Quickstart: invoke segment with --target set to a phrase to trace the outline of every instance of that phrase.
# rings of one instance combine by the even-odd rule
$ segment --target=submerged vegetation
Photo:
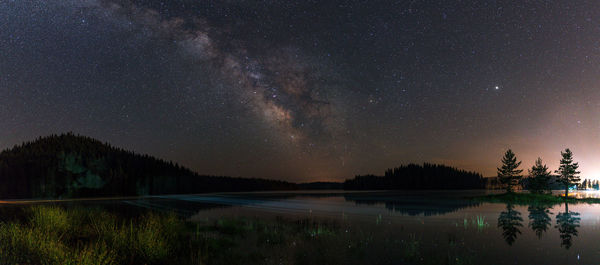
[[[0,264],[291,264],[363,264],[374,262],[379,264],[405,262],[420,264],[472,264],[472,254],[464,252],[455,241],[462,240],[453,235],[446,252],[436,253],[424,247],[427,243],[412,233],[397,231],[382,233],[386,238],[379,238],[369,231],[348,225],[343,222],[321,221],[310,219],[289,220],[278,217],[273,219],[235,218],[222,218],[215,220],[202,219],[198,221],[185,220],[173,214],[155,213],[149,212],[137,217],[124,217],[101,209],[67,208],[56,206],[35,206],[24,210],[22,216],[0,223]],[[382,217],[378,216],[378,222],[383,225]]]
[[[488,222],[485,221],[486,217],[482,215],[477,215],[475,216],[470,218],[470,222],[468,218],[463,218],[463,221],[462,226],[463,226],[465,230],[470,228],[471,227],[475,228],[480,232],[487,228],[491,227],[490,226]],[[459,223],[457,221],[454,226],[459,227]]]

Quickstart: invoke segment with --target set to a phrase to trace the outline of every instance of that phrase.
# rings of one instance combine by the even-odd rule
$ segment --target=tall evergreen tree
[[[519,181],[522,177],[521,172],[522,174],[523,170],[517,168],[521,165],[521,161],[517,162],[517,158],[510,148],[505,154],[501,161],[502,161],[502,168],[497,168],[498,174],[498,178],[503,185],[505,185],[507,192],[513,192],[514,186],[518,185]]]
[[[529,187],[530,192],[535,193],[543,193],[549,191],[549,181],[551,177],[547,166],[542,163],[542,159],[538,158],[535,162],[534,166],[529,170]]]
[[[558,179],[559,182],[565,185],[565,197],[569,197],[568,196],[569,187],[578,183],[580,179],[578,175],[581,172],[577,171],[579,166],[578,163],[573,163],[573,155],[570,149],[566,148],[564,152],[561,152],[562,158],[560,164],[559,169],[554,172],[559,174]]]

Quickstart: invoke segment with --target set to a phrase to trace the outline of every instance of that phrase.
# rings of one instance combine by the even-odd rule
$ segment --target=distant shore
[[[504,193],[500,194],[495,194],[473,197],[472,200],[480,202],[503,203],[515,204],[519,205],[540,204],[548,204],[571,203],[575,204],[580,203],[586,203],[591,204],[600,203],[600,198],[585,198],[565,197],[560,195],[546,194],[518,193]]]

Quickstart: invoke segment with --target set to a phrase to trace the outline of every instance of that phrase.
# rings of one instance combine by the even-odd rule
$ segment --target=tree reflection
[[[501,227],[503,230],[503,236],[508,245],[512,245],[515,241],[517,237],[521,232],[519,228],[523,226],[522,223],[523,220],[520,212],[514,210],[514,206],[511,204],[507,204],[506,211],[501,212],[498,218],[498,227]]]
[[[568,205],[569,204],[565,203],[565,213],[559,213],[556,218],[557,223],[556,227],[559,231],[561,240],[561,246],[568,250],[572,244],[572,238],[578,236],[578,232],[577,229],[580,225],[580,220],[579,213],[570,211],[568,209]]]
[[[351,201],[358,205],[369,205],[384,204],[386,209],[390,211],[405,214],[412,216],[419,215],[431,216],[436,215],[440,215],[455,212],[461,209],[478,206],[480,203],[468,200],[458,199],[449,199],[443,195],[429,194],[424,199],[422,195],[414,194],[400,194],[378,193],[376,192],[372,193],[348,193],[343,195],[346,201]]]
[[[528,207],[529,215],[528,216],[530,221],[529,226],[535,233],[540,240],[542,236],[547,230],[551,224],[551,220],[549,206],[545,205],[532,205]]]

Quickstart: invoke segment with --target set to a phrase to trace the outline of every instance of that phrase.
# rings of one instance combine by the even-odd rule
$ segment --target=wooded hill
[[[142,155],[114,147],[91,138],[68,133],[39,138],[32,142],[26,142],[0,153],[0,198],[63,198],[105,196],[126,196],[193,193],[227,191],[286,190],[297,189],[296,184],[287,182],[253,178],[238,178],[200,175],[172,162],[159,159],[146,155]]]

